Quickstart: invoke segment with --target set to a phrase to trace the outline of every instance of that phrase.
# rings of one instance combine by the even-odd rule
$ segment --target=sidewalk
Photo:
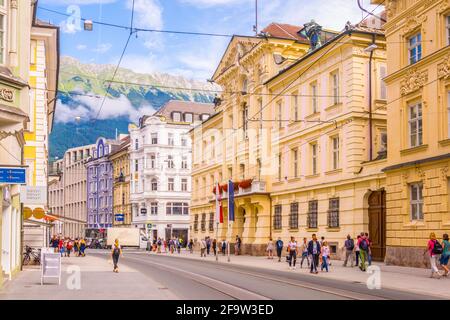
[[[90,256],[88,252],[85,257],[62,257],[62,270],[61,283],[59,286],[57,278],[49,278],[45,280],[44,285],[40,284],[40,271],[39,266],[28,266],[11,281],[5,282],[3,287],[0,291],[0,300],[13,299],[75,300],[80,299],[94,300],[99,299],[126,300],[133,300],[140,299],[144,300],[153,299],[178,299],[175,295],[161,285],[151,279],[132,269],[120,264],[120,273],[112,273],[112,262],[106,259]],[[69,267],[76,268],[76,265],[80,267],[81,275],[80,289],[69,289],[74,287],[73,283],[74,275],[67,272]]]
[[[443,277],[440,279],[430,279],[431,270],[427,269],[393,266],[388,266],[382,263],[373,262],[371,266],[378,266],[380,270],[382,288],[392,289],[430,295],[435,295],[442,298],[450,299],[450,278]],[[243,256],[237,256],[231,255],[229,264],[226,256],[219,255],[219,263],[224,263],[228,264],[261,268],[282,271],[300,273],[313,277],[320,277],[327,278],[349,282],[366,283],[371,274],[362,271],[357,267],[343,267],[343,261],[336,260],[332,260],[329,268],[330,272],[321,272],[319,267],[319,274],[315,275],[310,273],[305,259],[302,270],[300,267],[301,256],[297,261],[297,269],[290,271],[284,255],[280,263],[276,257],[272,260],[267,259],[267,257]],[[212,254],[202,259],[199,252],[195,252],[191,255],[188,251],[182,250],[181,254],[162,254],[181,258],[185,258],[215,262],[215,256]],[[150,253],[146,252],[146,254],[159,255],[155,253]]]

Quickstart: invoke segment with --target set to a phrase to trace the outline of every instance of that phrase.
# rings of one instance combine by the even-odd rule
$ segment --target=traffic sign
[[[0,183],[13,184],[25,184],[26,182],[26,169],[24,168],[16,168],[0,167]]]
[[[124,214],[116,214],[115,217],[115,221],[119,222],[123,222],[124,220]]]

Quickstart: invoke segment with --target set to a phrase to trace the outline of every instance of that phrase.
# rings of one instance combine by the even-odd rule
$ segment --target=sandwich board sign
[[[43,250],[42,254],[41,269],[41,285],[43,285],[45,277],[46,278],[58,278],[58,283],[60,286],[61,280],[61,257],[60,253],[48,252],[49,251],[44,252]]]

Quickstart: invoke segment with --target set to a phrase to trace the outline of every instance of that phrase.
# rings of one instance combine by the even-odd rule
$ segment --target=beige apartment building
[[[374,242],[374,259],[384,259],[385,239],[383,224],[385,209],[383,205],[385,179],[382,170],[386,164],[386,89],[381,79],[386,72],[385,36],[382,31],[365,25],[349,26],[347,31],[337,34],[314,50],[309,50],[309,41],[294,62],[281,53],[281,59],[276,59],[270,50],[260,50],[268,55],[265,60],[252,52],[233,58],[233,39],[213,78],[225,91],[220,104],[216,106],[216,114],[192,132],[194,138],[193,153],[195,158],[193,187],[192,226],[194,238],[209,236],[228,239],[233,242],[236,235],[242,237],[243,254],[264,254],[268,239],[281,237],[286,243],[291,235],[298,239],[316,234],[329,240],[333,254],[339,256],[347,233],[353,236],[363,231],[370,232]],[[222,185],[231,178],[235,183],[235,222],[228,226],[227,189],[221,191],[224,221],[215,231],[214,218],[215,208],[213,186],[216,181]],[[260,69],[269,71],[262,79]],[[279,67],[276,62],[285,60],[285,64]],[[229,61],[238,61],[228,66]]]
[[[52,231],[53,234],[61,234],[73,238],[85,236],[86,223],[87,219],[87,206],[86,202],[87,192],[87,176],[84,164],[91,155],[91,150],[96,145],[87,145],[69,149],[65,153],[63,158],[52,163],[51,172],[51,176],[48,189],[49,194],[48,196],[50,215],[56,218],[54,229]]]
[[[450,231],[450,143],[450,2],[446,0],[427,1],[423,0],[389,0],[384,3],[387,13],[386,33],[388,74],[386,78],[388,111],[387,125],[389,137],[387,167],[383,170],[386,174],[387,232],[387,244],[386,263],[422,267],[429,264],[427,257],[423,255],[431,232],[436,233],[438,239],[442,239],[442,235]],[[371,1],[378,4],[383,1]]]

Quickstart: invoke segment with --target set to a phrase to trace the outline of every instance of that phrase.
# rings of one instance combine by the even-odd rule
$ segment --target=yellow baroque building
[[[385,168],[386,115],[385,86],[380,79],[386,71],[384,35],[382,31],[359,26],[340,34],[325,32],[324,45],[313,51],[309,50],[309,42],[301,38],[289,43],[286,39],[271,38],[272,24],[265,38],[237,37],[232,39],[212,79],[224,89],[221,99],[216,101],[217,114],[192,131],[194,164],[193,173],[192,235],[195,241],[208,235],[219,240],[227,239],[233,243],[237,234],[241,237],[243,254],[263,254],[270,238],[282,238],[286,243],[292,235],[298,239],[316,233],[330,242],[334,253],[338,255],[347,234],[354,236],[361,231],[370,232],[376,240],[375,258],[383,259],[385,250],[384,221],[384,175],[380,169]],[[221,192],[225,222],[216,230],[214,221],[215,199],[213,188],[215,183],[225,184],[230,179],[236,182],[235,195],[235,222],[228,225],[227,190]],[[300,27],[291,26],[291,34],[299,35]],[[369,91],[369,67],[371,67],[371,87]],[[366,49],[374,44],[372,54]]]
[[[112,163],[113,167],[113,212],[114,216],[113,225],[115,227],[129,227],[131,224],[131,213],[130,190],[130,179],[131,175],[130,170],[130,160],[129,156],[130,136],[128,135],[120,139],[121,144],[118,150],[110,154],[109,157]]]
[[[384,171],[386,175],[387,207],[387,244],[386,263],[422,267],[428,264],[424,251],[431,232],[435,232],[438,238],[442,240],[442,234],[450,232],[449,166],[450,162],[450,0],[427,0],[388,0],[385,4],[387,15],[386,31],[388,75],[385,80],[388,92],[388,163]],[[378,4],[382,1],[371,1]]]

